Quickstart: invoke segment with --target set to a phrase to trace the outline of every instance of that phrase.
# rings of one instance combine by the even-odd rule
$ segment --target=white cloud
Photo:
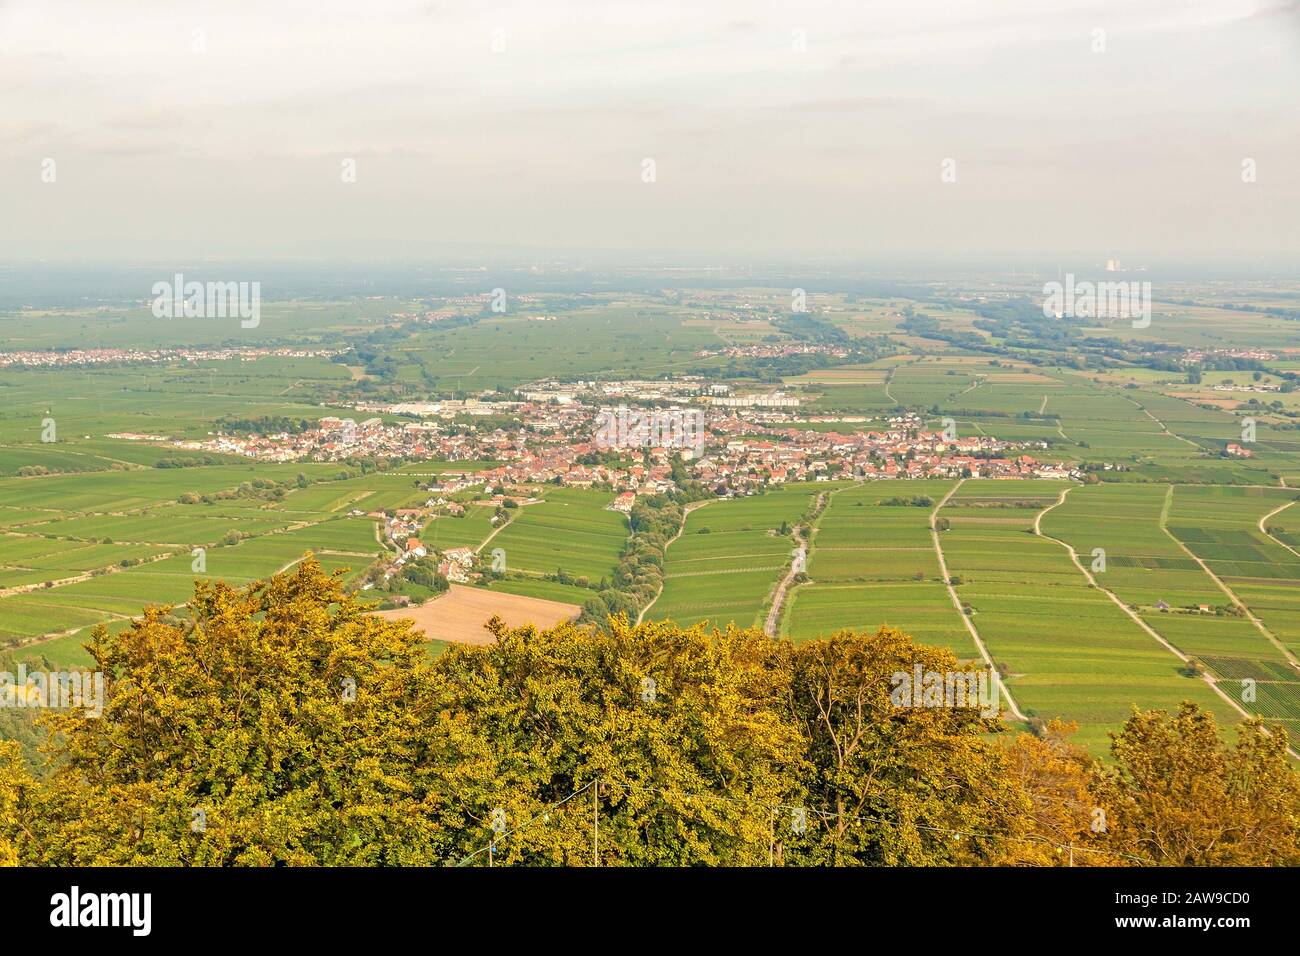
[[[372,238],[710,251],[728,255],[1069,250],[1125,244],[1199,255],[1295,252],[1300,140],[1294,123],[1300,23],[1295,4],[1266,0],[1061,0],[898,0],[894,2],[629,2],[578,0],[483,4],[405,0],[248,2],[11,0],[0,9],[0,179],[10,197],[4,250],[78,240],[198,238],[232,251],[246,244],[289,251],[322,235],[364,248]],[[1244,154],[1258,158],[1261,181],[1245,194],[1234,173]],[[45,155],[60,159],[59,185],[43,188],[35,171]],[[936,169],[947,155],[958,159],[959,181],[945,191]],[[336,171],[343,157],[358,158],[358,183],[342,186]],[[639,162],[655,156],[661,176],[652,187],[639,182]],[[1249,235],[1224,237],[1215,219],[1247,224]],[[1095,29],[1106,31],[1106,53],[1091,52]],[[806,31],[807,52],[792,48],[794,30]]]

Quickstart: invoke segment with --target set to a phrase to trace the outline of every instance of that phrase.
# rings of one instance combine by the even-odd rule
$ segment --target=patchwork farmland
[[[1281,389],[1298,360],[1281,354],[1252,378],[1276,403],[1215,390],[1241,385],[1240,372],[1207,371],[1203,380],[1135,363],[1083,368],[1005,346],[978,312],[956,304],[934,309],[939,329],[980,337],[979,353],[903,328],[903,301],[826,295],[825,321],[857,344],[888,338],[877,352],[761,373],[802,403],[783,431],[754,426],[765,442],[811,433],[850,435],[885,428],[905,413],[920,427],[1017,443],[1026,454],[1079,466],[1071,480],[863,480],[862,473],[822,473],[818,481],[775,480],[757,494],[704,491],[663,556],[663,587],[643,619],[767,627],[795,643],[889,624],[971,662],[993,661],[1026,720],[1076,720],[1080,742],[1099,755],[1132,706],[1169,708],[1191,698],[1230,723],[1246,711],[1293,730],[1300,718],[1296,656],[1300,649],[1300,448],[1287,410],[1300,405]],[[382,530],[394,512],[413,514],[407,532],[435,556],[467,548],[482,569],[501,553],[506,574],[482,578],[483,592],[582,606],[617,576],[631,533],[627,516],[609,508],[617,489],[530,480],[508,490],[478,486],[446,494],[455,507],[429,507],[431,481],[498,467],[491,445],[455,460],[257,462],[221,452],[178,463],[176,448],[112,436],[134,431],[200,441],[221,421],[274,416],[289,423],[350,416],[378,379],[362,365],[315,356],[64,369],[0,369],[7,408],[0,412],[0,645],[58,662],[86,663],[82,645],[95,623],[120,629],[148,603],[183,604],[197,576],[244,584],[293,565],[307,553],[360,589],[379,560],[394,561],[401,547]],[[793,340],[778,311],[719,319],[676,301],[632,294],[616,302],[557,307],[555,321],[532,322],[522,315],[478,316],[466,326],[414,326],[394,350],[387,389],[444,398],[497,389],[496,396],[545,376],[721,374],[748,359],[708,354]],[[284,334],[326,341],[380,324],[375,306],[303,304],[268,307]],[[105,321],[96,334],[119,345],[158,345],[159,330],[129,311]],[[23,347],[51,347],[49,329],[0,315],[0,321]],[[1184,346],[1207,347],[1216,310],[1190,310]],[[1290,327],[1277,318],[1226,312],[1280,344]],[[1248,412],[1259,422],[1251,456],[1228,455]],[[165,345],[204,343],[206,331],[168,326]],[[805,572],[792,568],[801,520],[808,521]],[[59,420],[59,441],[42,443],[36,427],[47,414]],[[497,439],[513,427],[503,413],[482,426]],[[479,424],[462,418],[448,430],[472,434]]]
[[[871,630],[882,625],[895,626],[922,641],[951,648],[960,658],[975,659],[978,654],[943,584],[930,532],[932,504],[952,489],[954,482],[885,482],[850,487],[831,492],[829,504],[815,524],[808,564],[809,582],[794,590],[782,632],[796,641],[829,635],[843,628]],[[884,504],[898,497],[931,500],[931,504]]]
[[[247,583],[289,567],[312,551],[326,570],[349,569],[348,579],[371,561],[380,548],[373,519],[349,516],[346,510],[364,490],[348,487],[348,481],[324,481],[338,473],[337,466],[303,465],[118,470],[41,479],[0,479],[0,643],[30,645],[52,660],[84,658],[79,646],[95,623],[127,620],[147,604],[183,604],[191,594],[195,577],[221,578],[233,584]],[[63,509],[36,506],[29,493],[39,484],[57,484]],[[253,479],[266,486],[278,481],[291,485],[278,500],[254,497]],[[232,497],[198,500],[223,493]]]
[[[731,620],[742,626],[757,625],[776,585],[790,562],[795,543],[788,530],[781,534],[782,527],[791,528],[815,499],[813,486],[784,486],[762,495],[714,502],[690,512],[682,536],[668,548],[663,592],[645,619],[669,619],[684,626],[707,620],[722,627]]]
[[[550,573],[561,569],[572,575],[597,581],[614,574],[620,551],[628,535],[626,516],[608,509],[612,496],[604,492],[565,488],[546,489],[541,503],[520,507],[515,516],[491,541],[491,547],[504,549],[508,568],[536,574]]]
[[[1283,507],[1296,500],[1296,492],[1288,489],[1251,487],[1178,487],[1172,489],[1168,520],[1171,533],[1222,582],[1225,595],[1239,599],[1258,618],[1260,630],[1275,637],[1293,655],[1300,650],[1300,557],[1279,538],[1272,537],[1260,527],[1268,515],[1286,514]]]

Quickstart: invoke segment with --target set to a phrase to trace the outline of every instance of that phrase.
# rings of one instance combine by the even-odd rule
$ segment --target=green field
[[[1300,557],[1279,540],[1258,528],[1265,516],[1295,500],[1300,494],[1293,489],[1249,487],[1213,488],[1175,487],[1168,519],[1171,533],[1220,577],[1233,594],[1253,610],[1267,633],[1271,633],[1295,655],[1300,649]],[[1285,511],[1276,519],[1279,524],[1287,520]]]
[[[791,560],[794,538],[778,533],[783,522],[792,526],[813,501],[817,488],[813,485],[787,485],[762,495],[713,502],[690,512],[682,536],[668,548],[664,591],[645,617],[649,619],[670,619],[684,626],[705,620],[723,626],[731,620],[745,627],[759,622],[773,588]]]
[[[194,504],[177,503],[182,494],[232,492],[252,477],[292,482],[300,474],[324,478],[339,471],[337,466],[303,465],[214,466],[179,469],[118,470],[49,477],[0,479],[4,531],[0,535],[0,643],[49,639],[35,646],[79,660],[87,626],[134,616],[148,603],[184,604],[199,577],[247,583],[292,565],[312,551],[326,570],[348,569],[348,579],[371,563],[380,548],[373,519],[346,514],[359,497],[410,498],[411,478],[373,475],[369,490],[349,481],[327,481],[289,490],[279,502],[245,496]],[[203,572],[195,572],[196,549],[203,549]],[[233,532],[242,540],[222,543]]]
[[[835,491],[814,532],[808,564],[809,582],[794,590],[782,632],[796,640],[825,636],[845,627],[869,632],[883,625],[898,627],[927,643],[950,647],[960,658],[971,659],[978,654],[944,587],[930,533],[930,507],[883,505],[879,502],[899,496],[899,492],[939,500],[954,486],[952,481],[895,483],[877,482]]]
[[[1241,341],[1280,350],[1294,345],[1295,322],[1234,307],[1213,284],[1191,284],[1184,295],[1203,304],[1156,303],[1150,329],[1101,322],[1054,346],[998,331],[985,305],[941,291],[817,293],[812,334],[877,350],[848,360],[783,364],[699,351],[791,342],[788,290],[756,287],[518,297],[504,316],[461,302],[454,323],[395,321],[428,305],[410,297],[275,301],[238,345],[304,345],[343,349],[365,344],[389,366],[379,374],[350,359],[276,357],[65,368],[0,368],[0,643],[69,663],[87,663],[81,644],[97,622],[120,629],[147,603],[184,603],[197,576],[245,583],[291,566],[308,552],[353,582],[382,549],[374,513],[424,505],[433,475],[491,467],[490,461],[309,462],[276,464],[214,454],[173,468],[186,454],[161,443],[108,437],[125,432],[201,440],[221,418],[357,416],[360,400],[465,397],[550,377],[567,380],[700,374],[708,384],[785,389],[803,402],[790,431],[869,431],[906,409],[937,430],[950,418],[959,433],[1026,443],[1034,457],[1086,467],[1096,482],[966,480],[937,515],[950,526],[937,535],[959,600],[1028,716],[1077,720],[1082,742],[1097,754],[1133,706],[1168,707],[1192,698],[1232,722],[1233,710],[1123,610],[1127,608],[1231,695],[1249,678],[1261,688],[1247,709],[1289,729],[1300,723],[1300,503],[1300,401],[1284,376],[1300,364],[1289,351],[1258,369],[1208,369],[1197,379],[1175,361],[1182,348],[1223,348]],[[791,528],[825,494],[810,540],[806,579],[789,589],[776,621],[780,635],[798,641],[889,624],[971,661],[980,655],[943,578],[931,528],[934,509],[956,480],[793,483],[696,507],[666,554],[664,589],[645,617],[688,623],[762,625],[795,543]],[[607,508],[614,492],[544,486],[499,531],[495,504],[461,491],[465,516],[427,515],[418,533],[427,547],[504,550],[508,573],[492,590],[582,604],[592,589],[548,579],[560,573],[596,585],[613,577],[629,532],[627,518]],[[0,314],[0,339],[8,348],[229,346],[231,329],[181,321],[159,325],[138,304]],[[1241,440],[1244,417],[1259,419],[1251,458],[1224,457],[1225,444]],[[906,329],[909,310],[932,316],[940,331]],[[1071,547],[1087,568],[1102,554],[1093,587],[1069,556]],[[1284,290],[1257,300],[1287,306],[1299,292]],[[1253,381],[1277,391],[1223,391]],[[895,497],[930,499],[931,505],[885,504]],[[58,426],[55,442],[41,440],[47,419]],[[193,571],[195,548],[204,549],[205,571]]]
[[[613,575],[628,532],[626,516],[607,508],[614,496],[605,492],[559,487],[546,489],[542,502],[514,509],[514,518],[490,541],[490,549],[504,549],[507,569],[538,574],[554,573],[561,570],[575,577],[585,577],[594,582]]]
[[[1060,543],[1033,534],[1034,519],[1069,486],[1058,482],[1011,482],[967,481],[940,512],[953,526],[940,536],[950,573],[962,581],[956,588],[960,600],[971,607],[971,618],[1026,716],[1047,719],[1061,717],[1079,724],[1078,741],[1099,751],[1104,746],[1107,732],[1123,721],[1134,705],[1169,708],[1188,698],[1230,720],[1234,713],[1200,681],[1180,675],[1180,662],[1138,627],[1077,569]]]

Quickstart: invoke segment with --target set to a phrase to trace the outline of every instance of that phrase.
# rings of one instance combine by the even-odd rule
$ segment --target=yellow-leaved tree
[[[1297,865],[1300,861],[1300,779],[1287,757],[1287,733],[1254,720],[1238,724],[1236,744],[1225,744],[1213,715],[1185,702],[1175,715],[1160,711],[1135,712],[1113,738],[1114,767],[1097,771],[1092,786],[1107,814],[1106,846],[1149,865],[1198,866]]]
[[[977,675],[944,650],[927,647],[891,627],[794,644],[753,629],[626,622],[509,628],[494,618],[487,646],[452,648],[433,661],[409,624],[380,619],[308,557],[290,572],[241,588],[198,582],[185,619],[155,606],[116,635],[99,628],[88,646],[107,688],[101,717],[65,710],[48,716],[47,763],[33,779],[15,743],[0,744],[0,865],[637,865],[984,865],[1300,863],[1300,791],[1281,730],[1245,723],[1234,747],[1223,745],[1212,717],[1187,704],[1179,713],[1137,712],[1114,738],[1112,766],[1104,766],[1068,743],[1069,726],[1050,722],[1042,737],[1006,734],[1007,724],[982,712],[988,703],[897,699],[899,674]]]

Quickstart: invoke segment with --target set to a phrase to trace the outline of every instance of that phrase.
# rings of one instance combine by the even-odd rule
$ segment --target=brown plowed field
[[[417,607],[396,609],[374,612],[389,620],[409,619],[429,638],[473,645],[486,645],[494,639],[484,626],[493,615],[499,616],[508,626],[516,627],[531,623],[543,629],[576,617],[581,609],[577,605],[453,584],[445,595]]]

